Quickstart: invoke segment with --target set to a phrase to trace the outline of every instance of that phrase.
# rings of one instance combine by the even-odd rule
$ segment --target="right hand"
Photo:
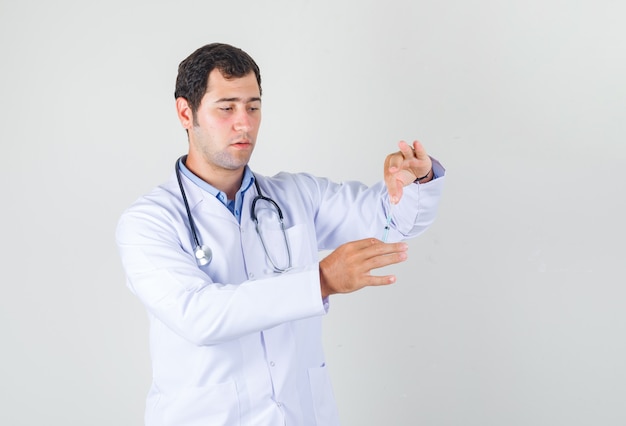
[[[375,286],[393,284],[396,280],[395,275],[375,276],[371,275],[371,270],[406,261],[408,246],[405,242],[393,243],[385,243],[373,237],[361,240],[349,242],[340,246],[319,263],[321,291],[323,299],[332,294],[353,292],[367,286]]]
[[[413,183],[419,177],[432,176],[432,161],[419,141],[414,141],[412,146],[401,140],[398,145],[400,150],[387,156],[385,160],[384,173],[384,178],[388,191],[391,203],[396,204],[399,202],[402,196],[404,187]],[[420,182],[425,183],[425,180]]]

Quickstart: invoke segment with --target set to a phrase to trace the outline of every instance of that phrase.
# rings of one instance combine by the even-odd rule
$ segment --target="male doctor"
[[[420,234],[433,222],[443,183],[444,168],[427,154],[419,142],[399,142],[399,151],[386,156],[383,181],[370,187],[356,182],[336,183],[304,173],[281,173],[271,178],[254,173],[247,165],[254,149],[261,119],[261,76],[256,62],[242,50],[225,44],[212,44],[199,48],[179,65],[175,94],[177,115],[188,135],[189,153],[177,160],[171,179],[134,203],[120,218],[116,236],[130,290],[143,302],[149,314],[153,380],[147,399],[145,422],[148,426],[185,426],[246,425],[250,426],[305,425],[330,426],[340,424],[322,349],[321,322],[328,309],[329,295],[395,283],[394,275],[371,275],[371,270],[407,260],[407,244],[400,241]],[[388,243],[379,240],[392,202]],[[318,250],[335,250],[319,262]]]

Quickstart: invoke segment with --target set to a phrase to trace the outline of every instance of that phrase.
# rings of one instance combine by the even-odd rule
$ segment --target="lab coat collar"
[[[205,199],[209,200],[209,207],[215,201],[220,203],[226,208],[226,194],[203,180],[197,176],[186,167],[184,163],[187,157],[185,154],[178,162],[178,166],[181,172],[183,179],[183,183],[187,197],[190,209],[193,210],[199,203]],[[241,186],[235,197],[240,198],[253,185],[255,178],[254,174],[251,170],[248,165],[245,165],[244,172]],[[178,186],[176,175],[174,172],[173,177],[173,182]],[[170,183],[172,182],[172,178],[170,178]],[[176,192],[180,192],[178,188]],[[239,204],[238,208],[242,208]],[[241,204],[241,199],[238,203]]]

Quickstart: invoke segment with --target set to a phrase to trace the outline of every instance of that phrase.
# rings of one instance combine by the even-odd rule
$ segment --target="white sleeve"
[[[369,187],[359,182],[350,181],[338,183],[300,173],[297,177],[297,184],[304,199],[313,200],[309,208],[314,209],[315,230],[319,250],[331,250],[347,242],[367,238],[382,238],[390,204],[387,189],[382,180]],[[433,167],[436,178],[424,184],[411,184],[404,187],[403,196],[393,212],[388,242],[415,237],[423,232],[434,222],[438,207],[445,179],[445,170],[437,160],[433,159]]]
[[[126,274],[129,288],[143,303],[149,312],[182,337],[197,345],[208,345],[234,339],[249,333],[270,328],[285,322],[325,314],[326,310],[321,296],[318,265],[312,265],[268,278],[238,283],[216,283],[196,265],[194,258],[181,247],[177,232],[163,214],[156,214],[134,209],[125,213],[120,220],[115,235]]]
[[[437,160],[433,159],[433,169],[435,178],[428,182],[423,184],[414,183],[405,187],[403,191],[403,196],[397,206],[393,210],[391,226],[388,241],[392,242],[414,237],[424,232],[435,220],[445,180],[445,169]],[[385,206],[385,213],[389,207],[388,200]]]

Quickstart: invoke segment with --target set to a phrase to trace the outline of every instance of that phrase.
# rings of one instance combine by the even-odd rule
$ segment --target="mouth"
[[[230,145],[232,146],[239,149],[247,149],[252,147],[253,146],[251,142],[247,140],[242,140],[234,142]]]

